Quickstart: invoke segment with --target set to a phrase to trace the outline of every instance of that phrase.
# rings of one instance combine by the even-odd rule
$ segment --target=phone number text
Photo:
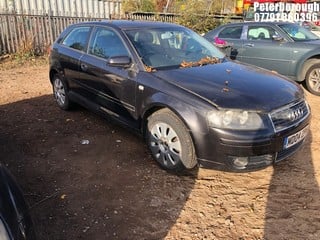
[[[291,14],[283,13],[262,12],[261,12],[259,13],[254,13],[254,21],[258,22],[271,21],[285,21],[292,22],[309,21],[313,22],[318,21],[318,17],[316,12],[298,13]]]

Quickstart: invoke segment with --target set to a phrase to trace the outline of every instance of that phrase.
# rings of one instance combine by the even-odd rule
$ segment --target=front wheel
[[[68,96],[67,88],[66,84],[60,75],[56,74],[54,77],[52,82],[53,86],[53,91],[54,97],[58,105],[61,109],[66,110],[70,109],[71,105],[71,103]]]
[[[148,119],[146,137],[147,143],[150,150],[154,159],[159,163],[161,167],[167,170],[172,170],[178,172],[182,171],[186,169],[193,169],[197,164],[193,142],[189,133],[185,125],[174,113],[167,109],[162,109],[152,114]]]
[[[306,74],[306,80],[305,78],[306,84],[306,86],[308,90],[309,91],[313,94],[319,96],[320,96],[320,64],[313,64],[308,70]]]

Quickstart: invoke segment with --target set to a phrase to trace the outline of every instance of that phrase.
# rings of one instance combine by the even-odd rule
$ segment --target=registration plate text
[[[307,127],[306,127],[298,132],[289,136],[285,138],[284,143],[284,149],[286,149],[298,143],[304,139],[307,136],[309,129],[308,125]]]

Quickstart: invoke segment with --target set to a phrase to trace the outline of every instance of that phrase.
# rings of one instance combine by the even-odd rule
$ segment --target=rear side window
[[[241,37],[242,31],[242,26],[234,26],[232,27],[228,27],[224,29],[219,33],[218,37],[221,38],[238,39],[242,38]]]
[[[76,49],[81,51],[85,51],[90,31],[90,27],[77,27],[79,28],[74,28],[65,38],[62,42],[63,45]]]

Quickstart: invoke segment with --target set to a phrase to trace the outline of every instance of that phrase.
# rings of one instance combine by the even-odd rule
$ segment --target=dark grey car
[[[217,38],[224,40],[232,44],[231,50],[227,53],[231,58],[271,70],[275,71],[292,79],[299,82],[305,81],[307,89],[312,93],[316,95],[320,95],[320,39],[314,34],[303,27],[293,23],[277,22],[242,22],[222,25],[206,34],[205,38],[212,42]]]
[[[106,117],[111,118],[139,132],[144,137],[154,159],[165,169],[176,171],[192,169],[198,165],[236,171],[246,171],[264,167],[288,158],[301,147],[308,133],[311,114],[302,89],[298,84],[277,74],[245,64],[239,64],[228,59],[209,42],[189,29],[175,24],[156,22],[111,20],[113,21],[90,22],[71,25],[60,35],[51,48],[49,73],[55,99],[59,107],[65,110],[69,109],[73,103],[78,103]]]

